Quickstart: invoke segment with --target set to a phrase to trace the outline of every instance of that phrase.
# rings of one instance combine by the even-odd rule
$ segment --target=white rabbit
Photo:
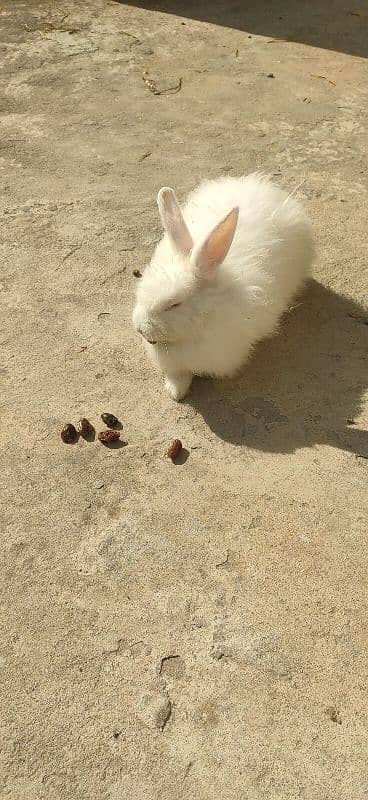
[[[149,356],[166,376],[166,389],[175,400],[183,399],[189,389],[193,375],[232,376],[246,360],[256,342],[274,332],[280,317],[307,276],[314,252],[311,226],[300,203],[258,173],[239,178],[226,177],[202,183],[190,196],[182,212],[172,189],[163,187],[158,194],[158,205],[165,233],[139,283],[133,317],[134,326],[144,339]]]

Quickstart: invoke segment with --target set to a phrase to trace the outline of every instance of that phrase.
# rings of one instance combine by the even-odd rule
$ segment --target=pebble
[[[149,727],[163,730],[171,715],[172,708],[169,698],[164,694],[159,693],[155,694],[143,695],[140,702],[141,716]]]

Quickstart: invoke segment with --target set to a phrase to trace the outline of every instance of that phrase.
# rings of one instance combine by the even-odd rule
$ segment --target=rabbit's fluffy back
[[[279,291],[281,300],[283,288],[292,290],[293,283],[299,284],[301,278],[306,276],[306,263],[310,263],[313,252],[311,226],[300,203],[262,174],[254,174],[239,178],[225,177],[215,181],[206,181],[190,194],[183,210],[183,215],[195,242],[203,239],[216,224],[232,207],[239,206],[238,224],[230,252],[222,267],[222,272],[231,273],[233,278],[248,283],[251,276],[261,279],[263,271],[277,280],[273,287],[273,298],[276,302],[275,292]],[[288,267],[293,264],[292,275]]]
[[[217,223],[234,207],[239,207],[239,218],[233,242],[224,262],[218,267],[216,276],[205,291],[198,289],[178,317],[183,332],[177,341],[164,346],[147,346],[150,356],[165,373],[188,372],[213,375],[219,377],[233,374],[246,359],[253,345],[260,339],[273,333],[280,317],[307,276],[313,255],[313,242],[310,224],[300,204],[263,175],[255,174],[238,178],[227,177],[203,183],[191,194],[182,210],[183,216],[195,243],[204,240]],[[155,293],[170,274],[173,283],[183,267],[175,258],[166,234],[159,244],[142,280],[140,295]]]

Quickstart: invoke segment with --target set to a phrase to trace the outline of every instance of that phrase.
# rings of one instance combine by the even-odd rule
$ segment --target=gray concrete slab
[[[365,800],[368,792],[367,639],[367,311],[367,8],[343,3],[186,3],[48,2],[0,0],[1,339],[1,512],[1,797],[7,800],[190,800]],[[160,185],[174,185],[181,199],[203,177],[246,173],[260,168],[303,198],[314,221],[319,255],[311,285],[284,319],[279,335],[261,345],[236,381],[197,380],[183,405],[172,403],[146,359],[130,324],[137,269],[143,270],[161,233],[155,198]],[[63,423],[86,415],[100,431],[100,412],[113,411],[122,420],[125,446],[110,451],[96,441],[65,446],[58,435]],[[169,443],[180,436],[190,456],[176,467],[164,456]],[[162,94],[153,94],[143,76],[154,82]]]

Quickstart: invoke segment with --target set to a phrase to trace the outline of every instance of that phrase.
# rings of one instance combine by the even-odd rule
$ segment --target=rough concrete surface
[[[366,800],[368,795],[367,612],[367,323],[363,306],[367,295],[367,196],[368,10],[365,2],[352,7],[347,0],[300,2],[117,2],[105,0],[0,0],[2,116],[0,126],[1,212],[1,534],[1,798],[8,800],[213,800]],[[197,380],[183,405],[172,403],[146,359],[130,324],[137,269],[143,269],[161,232],[154,198],[160,185],[174,185],[181,199],[202,177],[246,173],[260,167],[303,198],[314,221],[319,254],[313,282],[285,316],[279,335],[258,347],[250,364],[232,381]],[[58,434],[63,423],[86,415],[100,431],[99,413],[112,410],[123,421],[123,447],[108,450],[97,441],[63,445]],[[176,467],[164,455],[173,438],[181,437],[187,453]]]

